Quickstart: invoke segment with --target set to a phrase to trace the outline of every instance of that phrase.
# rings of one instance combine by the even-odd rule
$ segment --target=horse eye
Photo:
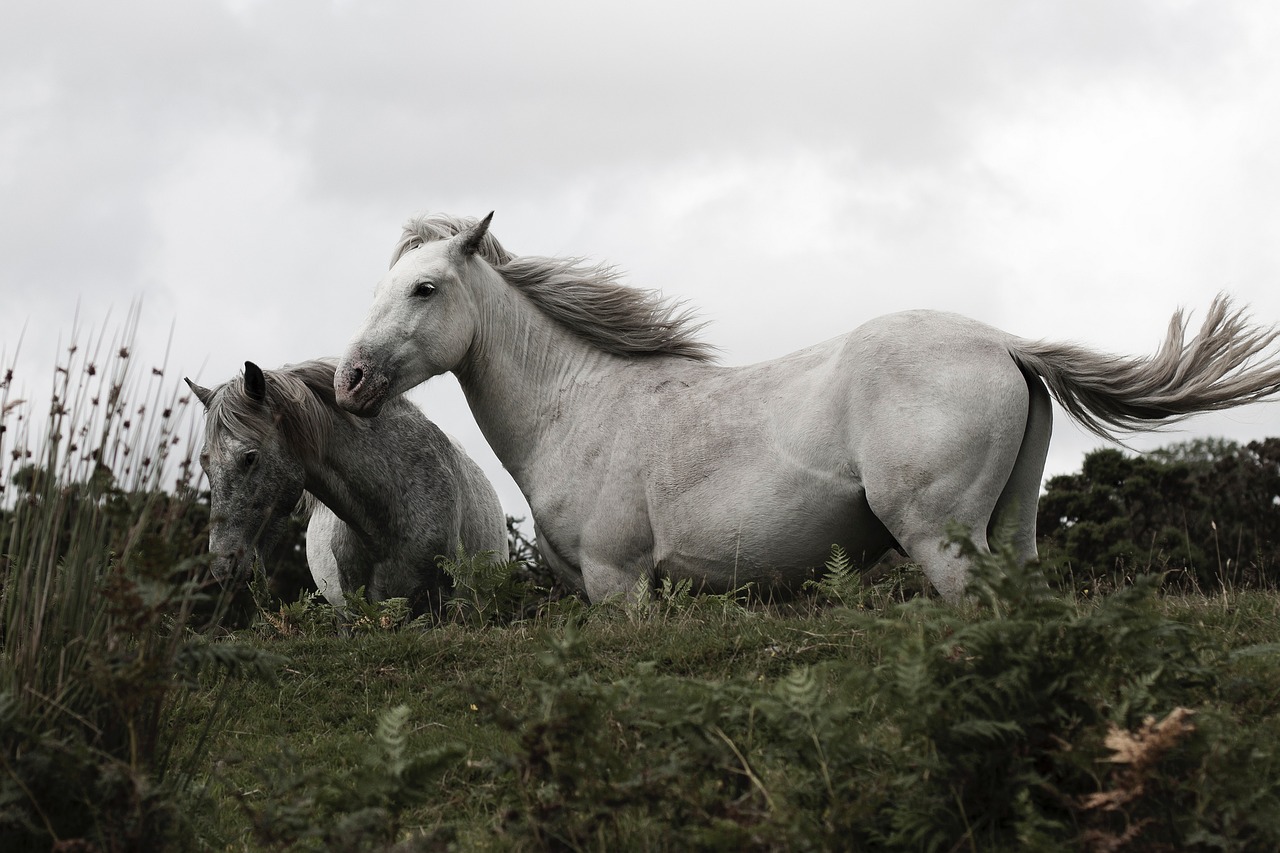
[[[415,287],[412,294],[416,297],[429,297],[436,289],[435,285],[429,282],[420,282]]]
[[[244,453],[241,460],[242,467],[245,469],[252,467],[256,462],[258,458],[258,451],[254,450],[249,450]]]

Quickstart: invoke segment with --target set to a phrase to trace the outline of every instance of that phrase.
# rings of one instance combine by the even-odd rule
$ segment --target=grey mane
[[[625,286],[618,282],[619,272],[609,265],[593,264],[577,258],[519,257],[507,251],[489,231],[484,234],[478,253],[511,285],[528,297],[540,310],[576,334],[604,351],[625,356],[652,355],[675,355],[699,361],[714,361],[715,347],[695,337],[702,326],[681,302],[665,299],[659,292]],[[392,267],[407,252],[426,243],[450,238],[476,224],[477,219],[434,213],[417,216],[408,221],[390,259]]]
[[[333,384],[337,360],[333,358],[312,360],[274,370],[265,370],[267,401],[265,408],[246,394],[243,372],[216,389],[208,410],[208,423],[212,429],[240,442],[255,443],[275,428],[277,421],[284,438],[297,453],[305,458],[313,458],[322,454],[328,442],[333,418],[338,417],[357,422],[358,418],[347,413],[337,406]]]
[[[392,253],[389,266],[394,266],[405,253],[426,243],[448,239],[477,224],[478,220],[471,217],[459,217],[441,213],[427,213],[411,218],[404,226],[402,234]],[[490,230],[482,239],[478,254],[497,269],[517,257],[506,250]]]

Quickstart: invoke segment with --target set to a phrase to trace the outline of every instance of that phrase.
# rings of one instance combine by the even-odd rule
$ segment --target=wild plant
[[[371,743],[361,743],[351,762],[339,767],[305,767],[297,756],[286,751],[281,758],[260,770],[261,788],[268,794],[261,798],[239,797],[240,806],[249,817],[256,842],[271,848],[330,850],[386,850],[402,839],[404,814],[436,793],[433,784],[459,763],[467,748],[453,740],[422,750],[410,746],[410,707],[401,705],[383,711],[379,716]]]
[[[512,562],[516,564],[516,573],[531,590],[531,597],[553,603],[566,598],[578,598],[581,594],[567,585],[563,578],[548,565],[534,540],[530,539],[521,528],[525,520],[508,515],[506,519],[508,534],[508,553]]]
[[[705,849],[1053,849],[1083,845],[1116,850],[1128,843],[1176,848],[1200,839],[1280,839],[1275,748],[1230,737],[1218,715],[1205,706],[1228,659],[1201,645],[1186,624],[1166,618],[1157,601],[1159,578],[1149,577],[1098,601],[1081,602],[1052,591],[1038,565],[1024,565],[998,531],[989,554],[957,531],[952,542],[974,561],[969,603],[960,607],[917,598],[878,612],[843,611],[853,632],[886,637],[878,666],[853,656],[798,667],[776,679],[691,679],[664,674],[655,663],[637,663],[632,675],[601,680],[583,663],[591,649],[573,622],[548,639],[534,701],[521,707],[491,696],[480,705],[515,741],[495,758],[503,837],[526,838],[533,847],[575,849],[662,843],[664,828],[683,826],[678,843]],[[1227,755],[1242,763],[1248,747],[1260,769],[1248,784],[1222,769]],[[1247,790],[1256,812],[1231,804]],[[1260,648],[1242,654],[1266,656],[1275,650]]]
[[[345,623],[345,615],[333,607],[318,593],[304,592],[293,602],[280,602],[274,607],[269,604],[261,604],[258,613],[260,632],[265,630],[275,637],[310,636],[322,636],[336,634]]]
[[[813,596],[818,603],[835,605],[860,610],[879,610],[912,597],[927,593],[927,583],[916,565],[908,562],[893,562],[868,568],[859,566],[839,544],[832,544],[830,555],[818,577],[805,582],[802,589]]]
[[[0,450],[7,459],[5,499],[0,515],[0,847],[11,849],[82,842],[108,849],[157,847],[175,840],[183,813],[177,802],[195,770],[193,763],[170,751],[173,733],[167,727],[169,709],[204,671],[271,673],[275,659],[256,650],[218,646],[191,632],[199,613],[217,613],[217,602],[205,586],[201,569],[205,518],[196,502],[190,457],[183,458],[171,483],[173,455],[182,451],[184,400],[164,383],[164,370],[154,367],[140,386],[133,379],[130,348],[138,316],[135,310],[122,332],[110,342],[104,329],[86,350],[73,343],[56,369],[47,419],[33,418],[30,405],[11,400],[12,372],[0,387]]]
[[[560,637],[549,637],[540,661],[546,678],[535,683],[533,701],[517,709],[492,696],[480,699],[481,712],[516,739],[515,749],[495,754],[492,763],[504,801],[499,808],[499,834],[527,840],[532,848],[577,850],[645,844],[639,839],[659,837],[680,826],[679,844],[694,849],[741,849],[738,844],[749,836],[739,823],[758,811],[751,784],[731,741],[719,729],[718,722],[731,715],[744,698],[739,686],[663,676],[652,663],[637,664],[633,675],[612,681],[596,679],[581,669],[581,660],[591,653],[575,623],[570,621]]]
[[[519,564],[514,561],[505,562],[498,559],[494,553],[487,551],[469,555],[460,544],[453,558],[441,556],[437,563],[453,582],[455,591],[445,604],[445,617],[462,624],[474,625],[497,624],[522,618],[531,602],[542,598],[519,573]]]

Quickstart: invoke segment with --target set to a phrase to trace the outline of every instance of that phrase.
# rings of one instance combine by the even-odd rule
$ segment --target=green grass
[[[940,794],[964,800],[975,755],[998,755],[1006,771],[1045,776],[1022,791],[986,791],[971,802],[1006,809],[999,823],[974,830],[974,849],[1069,849],[1123,836],[1125,825],[1143,825],[1132,849],[1157,849],[1155,842],[1247,849],[1280,832],[1275,820],[1232,813],[1230,803],[1257,796],[1265,809],[1280,805],[1280,668],[1273,644],[1280,644],[1280,602],[1271,593],[1243,592],[1215,597],[1155,597],[1137,605],[1133,641],[1170,637],[1167,648],[1114,649],[1111,661],[1055,661],[1056,673],[1083,673],[1073,717],[1054,721],[1038,733],[950,732],[961,721],[929,718],[950,712],[903,693],[914,672],[923,691],[949,690],[973,711],[969,688],[944,673],[940,682],[921,673],[947,659],[947,639],[992,626],[991,612],[918,601],[862,611],[829,607],[749,609],[695,601],[679,609],[604,607],[504,626],[393,630],[350,636],[240,636],[290,660],[278,683],[240,685],[228,724],[206,747],[211,776],[204,838],[214,850],[323,849],[339,844],[378,846],[413,837],[425,849],[667,849],[835,849],[842,840],[893,849],[967,849],[964,821],[982,824],[983,814],[955,809],[950,823],[939,816],[939,790],[913,804],[903,801],[929,787],[927,773],[952,774]],[[1166,754],[1145,794],[1107,814],[1081,805],[1085,796],[1126,784],[1104,743],[1110,725],[1138,732],[1147,713],[1159,720],[1179,705],[1194,709],[1195,735]],[[372,805],[349,788],[376,764],[379,717],[402,707],[409,754],[447,756],[429,779],[345,837],[337,829],[353,807]],[[1007,686],[1015,722],[1033,726],[1035,691]],[[1157,831],[1158,793],[1180,809],[1205,813]],[[1099,616],[1107,599],[1066,602],[1060,632],[1073,620]],[[1126,628],[1103,620],[1104,635],[1123,641]],[[950,769],[935,753],[948,748],[960,753]],[[203,714],[202,693],[183,712]],[[1027,661],[1015,660],[1009,670],[1025,673]],[[1038,767],[1021,760],[1039,749]]]

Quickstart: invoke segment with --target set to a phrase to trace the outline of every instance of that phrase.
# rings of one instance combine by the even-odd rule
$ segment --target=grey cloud
[[[496,230],[518,253],[589,253],[633,269],[635,283],[690,297],[717,323],[710,331],[740,359],[777,350],[757,312],[788,319],[776,345],[843,330],[909,292],[936,304],[990,316],[1001,309],[1001,266],[970,251],[962,225],[1006,189],[971,158],[993,116],[1052,109],[1046,91],[1095,86],[1147,86],[1212,100],[1249,34],[1230,3],[1082,2],[706,3],[467,3],[315,2],[168,3],[127,1],[118,3],[26,4],[3,12],[0,40],[0,350],[30,317],[29,351],[38,333],[63,331],[78,300],[95,311],[147,291],[151,331],[179,316],[181,366],[193,370],[208,356],[211,381],[224,377],[248,356],[270,365],[340,350],[406,214],[427,207],[476,214],[498,207]],[[760,258],[759,236],[735,234],[742,208],[764,220],[766,188],[736,183],[680,215],[703,232],[677,233],[657,218],[672,182],[739,162],[750,177],[807,155],[822,163],[823,178],[848,191],[825,199],[844,243],[820,255]],[[157,210],[154,198],[199,162],[190,155],[211,137],[234,131],[251,135],[299,174],[266,213],[222,187],[194,184],[224,216],[243,216],[249,235],[216,250],[233,256],[201,265],[198,245],[182,246],[177,262],[157,264],[181,223],[157,220],[191,209]],[[1264,150],[1257,174],[1278,175]],[[270,219],[297,219],[305,211],[306,230]],[[1276,266],[1259,260],[1259,276]]]
[[[243,120],[271,126],[309,157],[315,193],[349,198],[398,196],[415,177],[449,195],[479,184],[536,192],[596,170],[647,169],[675,158],[779,151],[795,145],[849,152],[876,168],[927,168],[962,158],[971,111],[1012,90],[1025,91],[1034,76],[1107,73],[1140,64],[1181,75],[1219,61],[1231,26],[1204,3],[1170,12],[1164,4],[1049,4],[918,2],[887,4],[646,3],[622,7],[571,3],[402,4],[363,3],[324,8],[298,1],[249,5],[239,17],[212,3],[79,5],[71,16],[52,5],[33,6],[1,42],[9,67],[35,65],[53,76],[59,94],[52,109],[88,157],[101,144],[93,172],[136,181],[204,130]]]

